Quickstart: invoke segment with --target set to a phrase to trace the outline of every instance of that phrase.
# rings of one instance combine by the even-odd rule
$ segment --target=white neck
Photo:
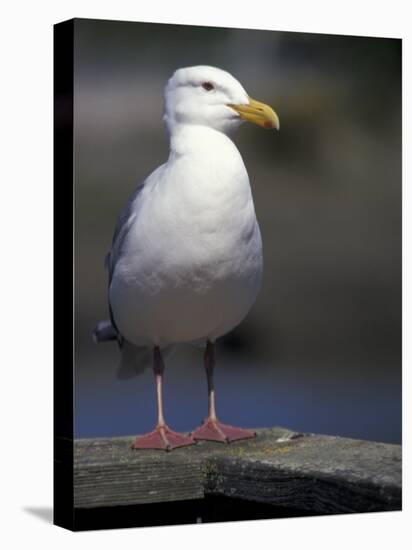
[[[180,156],[186,154],[194,154],[198,153],[202,155],[211,156],[215,156],[220,147],[234,149],[237,153],[240,156],[231,138],[225,133],[209,127],[201,125],[182,124],[174,126],[173,132],[170,135],[170,151],[172,156]]]
[[[170,144],[170,154],[166,167],[170,166],[174,170],[181,170],[183,174],[189,172],[193,175],[189,178],[181,177],[174,177],[174,185],[187,190],[181,192],[182,196],[191,195],[192,191],[196,191],[196,203],[205,202],[205,209],[209,211],[211,204],[226,216],[233,216],[226,209],[233,210],[237,214],[250,200],[251,216],[254,216],[250,185],[248,175],[241,156],[233,141],[223,133],[205,126],[183,125],[172,134]],[[218,201],[218,208],[214,201]]]

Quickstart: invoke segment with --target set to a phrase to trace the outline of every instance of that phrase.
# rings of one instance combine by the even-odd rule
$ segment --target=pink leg
[[[164,364],[159,347],[154,347],[153,368],[155,376],[157,397],[158,421],[154,430],[144,435],[137,437],[132,446],[133,449],[160,449],[169,451],[175,448],[194,444],[195,442],[191,436],[185,436],[177,432],[172,431],[165,423],[163,412],[162,380],[164,369]]]
[[[223,442],[228,442],[255,437],[255,432],[248,430],[223,424],[217,419],[215,407],[215,394],[213,378],[213,372],[215,363],[214,348],[214,344],[209,341],[207,343],[204,359],[208,385],[208,415],[203,424],[192,433],[193,438],[197,440],[207,440]]]

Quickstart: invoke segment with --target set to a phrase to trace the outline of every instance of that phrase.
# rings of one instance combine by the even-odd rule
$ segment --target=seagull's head
[[[279,118],[271,107],[251,98],[239,82],[232,75],[225,71],[214,67],[206,66],[196,66],[187,68],[180,68],[172,76],[168,82],[165,91],[165,121],[170,133],[182,125],[189,125],[206,126],[225,133],[229,133],[235,129],[244,121],[252,122],[262,127],[279,129]]]

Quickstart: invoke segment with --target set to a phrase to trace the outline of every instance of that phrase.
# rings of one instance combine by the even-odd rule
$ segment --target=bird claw
[[[252,438],[256,437],[256,433],[252,431],[223,424],[216,419],[206,419],[202,425],[191,434],[195,440],[206,440],[227,443],[234,441]]]
[[[169,452],[176,448],[196,444],[195,440],[190,436],[186,436],[172,430],[166,425],[159,425],[152,431],[136,438],[136,439],[132,445],[132,449],[136,450],[143,449],[157,449]]]

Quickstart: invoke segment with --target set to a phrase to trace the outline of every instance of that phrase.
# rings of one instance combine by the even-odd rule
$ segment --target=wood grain
[[[134,451],[130,448],[134,437],[75,440],[74,489],[75,509],[202,499],[212,494],[318,513],[328,513],[397,510],[401,509],[401,446],[314,434],[298,434],[282,428],[257,429],[257,438],[228,444],[201,442],[194,446],[178,449],[168,453],[161,451]]]

